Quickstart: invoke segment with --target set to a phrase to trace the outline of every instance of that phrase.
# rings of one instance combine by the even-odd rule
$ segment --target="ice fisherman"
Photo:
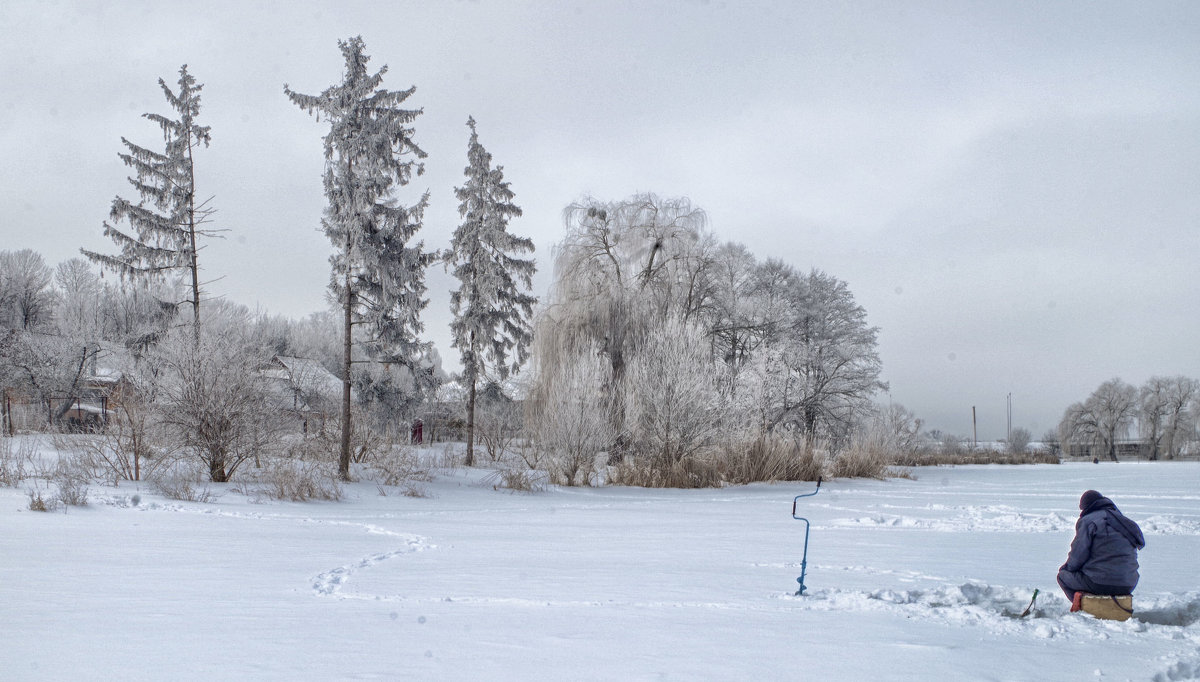
[[[1071,545],[1067,560],[1058,571],[1057,582],[1072,602],[1077,591],[1100,595],[1130,595],[1139,581],[1137,552],[1145,546],[1143,533],[1137,524],[1123,515],[1112,501],[1095,490],[1086,490],[1079,500],[1080,516],[1076,524],[1076,533]]]

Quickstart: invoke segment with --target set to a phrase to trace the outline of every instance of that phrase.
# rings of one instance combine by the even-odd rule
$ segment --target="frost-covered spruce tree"
[[[130,234],[105,221],[104,232],[119,248],[120,254],[107,255],[80,249],[85,256],[104,267],[118,273],[122,279],[161,281],[170,275],[184,275],[193,316],[192,321],[195,344],[199,345],[202,295],[198,261],[198,237],[212,235],[201,228],[211,213],[206,201],[198,203],[196,198],[194,153],[196,148],[210,143],[210,128],[195,122],[200,110],[200,92],[202,88],[184,65],[179,70],[178,92],[174,92],[161,78],[157,81],[177,118],[151,113],[142,115],[161,126],[165,149],[160,153],[135,144],[122,137],[127,152],[118,155],[135,173],[129,180],[141,199],[136,203],[118,196],[114,198],[109,217],[115,224],[125,220],[133,230]]]
[[[477,383],[490,363],[501,381],[517,371],[527,358],[529,344],[532,338],[531,317],[536,298],[528,293],[536,267],[533,259],[520,259],[513,254],[533,252],[533,241],[507,232],[508,220],[521,215],[521,210],[512,202],[515,196],[503,176],[503,166],[492,167],[492,155],[479,143],[474,119],[469,117],[467,125],[471,128],[465,185],[455,189],[462,221],[453,236],[447,263],[454,265],[453,275],[462,283],[451,295],[453,346],[459,349],[463,370],[462,376],[467,392],[467,436],[466,465],[473,465],[474,421]]]
[[[418,314],[427,304],[423,273],[436,254],[423,251],[423,243],[408,244],[421,226],[428,193],[411,206],[401,205],[395,196],[395,188],[408,184],[414,173],[421,174],[426,153],[414,142],[411,124],[423,111],[400,108],[416,87],[394,92],[380,87],[387,66],[369,74],[363,40],[359,37],[338,42],[345,60],[344,80],[316,95],[301,94],[284,85],[285,94],[302,109],[329,122],[329,132],[324,138],[325,161],[324,189],[328,202],[322,221],[323,229],[338,251],[333,255],[330,289],[343,309],[342,408],[339,475],[349,480],[351,421],[351,380],[355,326],[362,328],[363,350],[372,360],[405,365],[417,376],[427,371],[418,361],[429,353],[431,344],[417,339],[422,329]]]

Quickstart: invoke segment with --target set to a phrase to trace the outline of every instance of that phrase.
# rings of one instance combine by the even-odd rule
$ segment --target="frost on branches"
[[[179,70],[178,92],[174,92],[160,77],[158,82],[177,119],[147,112],[143,116],[159,125],[163,133],[164,149],[161,153],[137,145],[122,137],[127,152],[118,155],[135,173],[129,180],[141,198],[137,203],[118,197],[114,198],[110,213],[113,224],[125,220],[132,229],[132,235],[105,221],[104,232],[119,248],[120,254],[107,255],[80,249],[90,260],[118,273],[124,279],[162,281],[169,275],[183,275],[187,283],[195,343],[199,344],[201,291],[198,261],[198,237],[212,235],[201,228],[211,213],[206,202],[196,203],[194,152],[199,145],[209,146],[210,128],[197,123],[202,85],[198,84],[183,65]]]
[[[521,215],[521,210],[512,202],[515,196],[503,176],[502,166],[492,167],[490,153],[479,143],[474,118],[467,122],[471,130],[465,185],[456,189],[462,223],[454,233],[448,260],[461,287],[451,293],[453,347],[459,348],[467,397],[467,438],[466,465],[473,464],[475,400],[478,380],[486,374],[486,366],[490,364],[500,381],[518,370],[525,360],[532,335],[530,320],[537,299],[528,293],[536,267],[533,259],[522,259],[513,254],[530,253],[535,249],[532,240],[516,236],[507,231],[508,220]]]
[[[876,333],[845,283],[817,270],[805,275],[777,260],[758,261],[740,244],[719,245],[705,229],[705,215],[686,200],[642,195],[620,202],[585,201],[566,208],[567,235],[556,250],[555,275],[549,303],[538,318],[532,356],[535,375],[528,404],[538,446],[548,449],[565,442],[586,443],[593,452],[571,455],[573,462],[594,460],[602,450],[622,480],[645,485],[707,485],[723,479],[738,456],[766,438],[791,440],[812,450],[817,440],[834,451],[848,441],[854,429],[872,410],[871,397],[882,388]],[[556,418],[569,405],[606,414],[606,438],[597,439],[594,424],[578,422],[580,435],[560,433],[575,420]],[[589,395],[562,396],[589,359],[600,360]]]
[[[342,441],[339,465],[341,477],[349,477],[350,394],[355,328],[360,328],[360,347],[368,360],[406,367],[416,381],[418,389],[431,387],[435,379],[427,360],[432,345],[417,338],[423,328],[418,316],[427,303],[423,274],[437,253],[423,251],[423,242],[409,243],[421,226],[428,193],[411,206],[401,205],[394,192],[424,170],[420,160],[427,156],[414,141],[412,123],[423,111],[400,108],[416,88],[393,92],[380,87],[387,66],[369,74],[361,36],[338,42],[346,64],[343,81],[316,95],[301,94],[284,85],[285,93],[296,105],[330,125],[324,140],[325,159],[324,188],[328,202],[322,221],[323,230],[338,251],[333,255],[330,289],[344,310],[343,351]]]

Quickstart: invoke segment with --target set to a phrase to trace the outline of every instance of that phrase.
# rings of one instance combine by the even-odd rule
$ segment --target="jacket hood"
[[[1108,511],[1106,515],[1110,525],[1123,535],[1138,550],[1145,548],[1145,541],[1144,536],[1138,525],[1123,515],[1115,507],[1110,511]]]
[[[1137,524],[1123,515],[1113,502],[1108,498],[1101,496],[1090,503],[1080,514],[1080,519],[1092,513],[1103,512],[1108,523],[1130,542],[1137,549],[1143,549],[1145,545],[1144,535]]]
[[[1081,509],[1080,518],[1094,512],[1106,509],[1116,509],[1115,504],[1108,498],[1100,495],[1093,498],[1084,506]]]

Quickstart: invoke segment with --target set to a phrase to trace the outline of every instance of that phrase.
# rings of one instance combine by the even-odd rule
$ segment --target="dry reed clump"
[[[42,491],[36,487],[31,489],[27,490],[27,494],[30,499],[28,507],[31,511],[48,512],[55,510],[59,505],[59,501],[53,496],[43,496]]]
[[[960,450],[946,451],[926,449],[899,454],[895,459],[894,464],[905,467],[942,466],[977,464],[999,464],[1012,465],[1035,464],[1059,464],[1061,461],[1058,456],[1048,452],[1029,452],[1017,453],[994,450]]]
[[[747,446],[736,443],[727,444],[721,457],[722,477],[727,483],[742,484],[757,482],[815,480],[824,475],[826,456],[824,451],[812,445],[793,439],[764,433]]]
[[[658,463],[632,457],[626,457],[616,464],[609,467],[607,477],[610,484],[617,485],[652,488],[696,488],[719,487],[724,484],[722,470],[717,461],[707,458],[691,457],[668,464]]]
[[[778,435],[762,434],[747,444],[731,441],[703,454],[692,455],[673,462],[666,462],[659,458],[628,456],[607,468],[607,482],[614,485],[660,488],[701,488],[758,482],[813,480],[825,475],[828,458],[823,448]]]
[[[883,479],[888,477],[889,468],[893,463],[894,454],[882,443],[868,436],[863,438],[855,438],[848,446],[837,453],[830,463],[830,476],[836,478],[866,478]]]

